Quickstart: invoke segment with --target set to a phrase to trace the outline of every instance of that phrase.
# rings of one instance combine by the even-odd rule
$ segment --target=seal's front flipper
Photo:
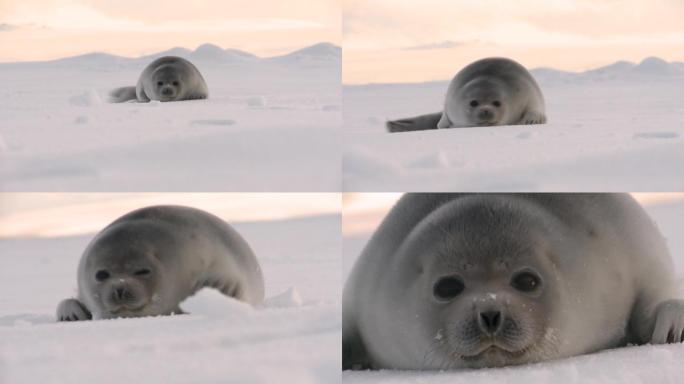
[[[351,330],[351,326],[343,330],[342,345],[342,370],[368,370],[373,368],[364,344],[361,338],[356,331]]]
[[[59,303],[56,314],[57,321],[77,321],[88,320],[92,319],[92,314],[88,310],[82,303],[75,299],[65,299]]]
[[[130,87],[125,87],[117,88],[109,92],[109,101],[113,103],[120,103],[128,101],[137,99],[136,92],[136,87],[128,86]]]
[[[546,124],[547,120],[545,114],[540,112],[532,111],[526,111],[523,115],[519,123],[521,125]]]
[[[684,342],[684,300],[673,299],[665,301],[659,304],[654,311],[655,323],[653,333],[650,340],[652,344],[679,343]]]
[[[386,127],[391,133],[400,132],[424,130],[436,129],[443,113],[439,112],[399,120],[389,121],[386,122]]]

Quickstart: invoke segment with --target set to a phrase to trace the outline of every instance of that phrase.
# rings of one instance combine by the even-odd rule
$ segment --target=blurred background
[[[514,1],[492,0],[477,1],[469,0],[345,0],[343,4],[344,84],[354,84],[376,82],[418,82],[449,79],[465,64],[487,56],[501,56],[513,58],[528,68],[547,67],[567,71],[583,71],[625,60],[637,63],[647,57],[656,56],[667,61],[684,61],[684,0],[522,0]]]
[[[242,49],[261,56],[273,56],[324,41],[339,44],[341,24],[339,0],[290,0],[286,1],[270,0],[205,0],[193,3],[158,0],[135,1],[131,0],[108,1],[102,0],[1,0],[0,5],[0,62],[46,60],[92,52],[102,52],[124,56],[135,57],[168,49],[174,46],[192,49],[204,43],[211,43],[226,48]]]
[[[115,219],[132,210],[151,205],[186,205],[207,211],[222,218],[230,223],[280,220],[339,213],[341,209],[340,195],[335,193],[139,193],[0,193],[0,238],[45,237],[73,236],[97,232]]]

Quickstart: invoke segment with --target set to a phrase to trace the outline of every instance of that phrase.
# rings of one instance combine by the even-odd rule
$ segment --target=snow
[[[570,73],[547,68],[530,71],[538,80],[546,100],[549,124],[542,125],[486,127],[463,129],[435,130],[387,134],[384,121],[440,111],[448,81],[407,84],[348,85],[343,87],[344,111],[343,119],[344,159],[343,177],[344,189],[350,191],[507,191],[514,190],[537,191],[630,191],[637,190],[660,191],[680,190],[684,188],[680,164],[684,163],[684,105],[680,102],[684,94],[684,66],[654,58],[648,58],[638,64],[622,62],[582,73]]]
[[[424,383],[437,384],[473,384],[498,383],[525,384],[548,383],[567,384],[572,383],[611,384],[664,383],[681,383],[684,372],[684,344],[676,345],[658,345],[632,346],[564,359],[528,365],[486,369],[442,372],[380,371],[345,371],[342,376],[344,384],[382,384],[386,383],[399,384],[420,384]],[[681,234],[681,225],[684,214],[684,202],[680,201],[645,206],[647,211],[655,221],[666,239],[674,261],[677,276],[684,277],[684,238]],[[345,279],[359,254],[373,232],[367,232],[343,236],[343,267]]]
[[[211,191],[339,191],[341,178],[340,151],[341,92],[339,47],[328,44],[320,44],[288,55],[260,58],[245,52],[205,44],[192,51],[181,48],[137,58],[127,58],[101,53],[93,53],[54,61],[9,63],[0,64],[0,79],[4,83],[0,95],[0,191]],[[107,103],[108,93],[113,88],[135,84],[143,68],[155,58],[170,53],[189,58],[202,73],[209,87],[210,99],[167,103]]]
[[[77,264],[82,251],[92,235],[50,238],[13,238],[0,240],[0,290],[6,293],[0,297],[0,383],[213,383],[339,383],[341,351],[341,296],[340,215],[322,215],[305,218],[233,224],[253,249],[263,269],[268,300],[262,308],[255,308],[225,297],[213,290],[205,289],[181,305],[190,315],[64,323],[55,323],[54,312],[59,301],[75,294]]]

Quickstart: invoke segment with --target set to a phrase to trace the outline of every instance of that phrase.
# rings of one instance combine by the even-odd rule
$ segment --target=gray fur
[[[153,206],[131,212],[114,221],[95,236],[83,253],[78,269],[78,297],[64,300],[58,305],[57,320],[62,321],[167,315],[182,312],[178,304],[204,287],[216,288],[224,294],[253,305],[258,305],[263,301],[264,293],[263,279],[260,267],[252,251],[242,237],[224,221],[208,213],[194,208],[175,206]],[[108,275],[105,279],[97,279],[100,273]]]
[[[110,92],[110,101],[116,103],[134,100],[141,102],[148,102],[152,100],[165,101],[178,101],[208,98],[208,88],[204,79],[197,68],[190,61],[174,56],[165,56],[155,60],[144,69],[140,76],[136,87],[124,87],[115,89]]]
[[[671,259],[664,240],[655,225],[636,201],[626,194],[406,194],[392,209],[372,237],[357,261],[346,283],[343,298],[343,368],[445,369],[485,367],[529,363],[571,356],[636,343],[682,342],[684,335],[684,301],[677,299]],[[442,277],[462,278],[465,289],[451,300],[439,301],[433,290]],[[536,291],[523,293],[513,287],[516,275],[531,271],[542,279]],[[500,313],[500,327],[492,337],[482,330],[482,314],[493,309]]]

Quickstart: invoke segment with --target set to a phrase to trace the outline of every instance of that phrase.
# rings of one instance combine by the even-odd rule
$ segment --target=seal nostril
[[[480,325],[483,331],[490,333],[495,333],[500,327],[502,323],[501,318],[501,311],[486,311],[480,313]]]
[[[121,300],[125,297],[126,293],[125,289],[121,288],[118,288],[114,290],[114,298],[117,300]]]

